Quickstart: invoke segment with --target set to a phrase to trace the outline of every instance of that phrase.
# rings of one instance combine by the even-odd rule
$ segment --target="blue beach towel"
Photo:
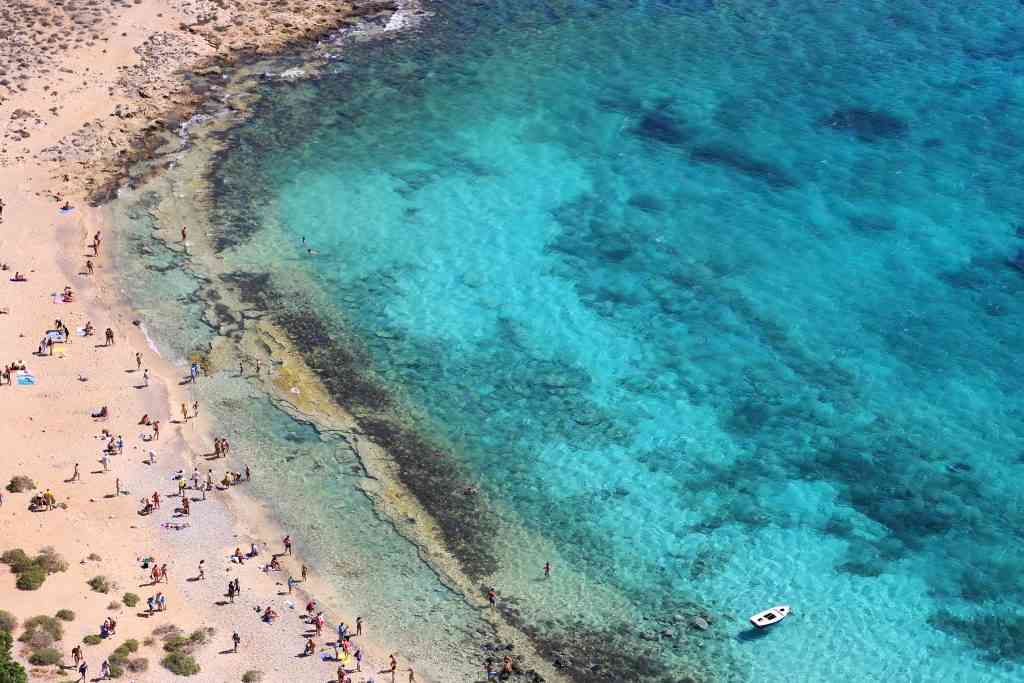
[[[16,383],[23,386],[34,385],[36,384],[36,380],[34,376],[26,371],[18,371],[16,374]]]

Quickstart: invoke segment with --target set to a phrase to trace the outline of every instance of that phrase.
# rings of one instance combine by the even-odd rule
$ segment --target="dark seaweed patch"
[[[780,189],[786,189],[796,187],[798,183],[782,168],[770,163],[756,159],[731,146],[717,143],[713,143],[699,146],[693,149],[690,155],[691,160],[697,163],[714,165],[730,169],[766,183],[770,186]]]
[[[259,306],[269,310],[274,302],[275,296],[271,287],[270,273],[262,273],[238,271],[234,271],[220,276],[221,280],[231,285],[238,293],[240,300],[244,303]]]
[[[386,389],[366,377],[365,371],[369,366],[368,359],[353,346],[346,345],[343,339],[333,333],[323,320],[311,313],[301,310],[272,311],[273,319],[288,335],[306,362],[317,374],[329,392],[341,405],[354,412],[386,410],[394,404]]]
[[[636,635],[613,628],[599,628],[579,620],[552,620],[537,624],[520,618],[518,614],[505,610],[502,615],[528,636],[541,656],[550,661],[568,678],[579,683],[618,683],[624,680],[633,680],[654,683],[680,683],[698,680],[689,676],[681,676],[671,671],[659,655],[657,647],[636,637]]]
[[[639,138],[672,146],[683,146],[692,136],[683,123],[664,111],[649,111],[642,115],[637,123],[629,129],[630,133]]]
[[[938,629],[962,640],[983,653],[984,660],[994,662],[1007,661],[1024,662],[1024,617],[1006,614],[994,615],[984,615],[971,618],[963,618],[946,611],[934,613],[928,620],[929,624]]]
[[[820,125],[851,133],[864,142],[876,142],[886,139],[902,138],[909,130],[907,122],[893,114],[859,107],[838,109],[818,121]]]
[[[495,531],[495,522],[477,496],[464,494],[465,482],[469,480],[447,453],[436,447],[414,432],[388,419],[373,417],[358,418],[359,426],[372,440],[385,448],[392,459],[397,463],[400,480],[417,498],[440,526],[447,546],[460,563],[467,576],[479,581],[498,570],[498,561],[493,552],[491,540]]]
[[[892,232],[896,229],[892,222],[883,216],[873,215],[860,215],[848,217],[848,223],[853,231],[860,233],[870,235]]]
[[[665,204],[657,197],[647,194],[639,193],[632,195],[628,201],[628,205],[641,210],[652,213],[665,211]]]

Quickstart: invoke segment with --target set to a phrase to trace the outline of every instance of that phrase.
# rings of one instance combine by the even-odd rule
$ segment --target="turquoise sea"
[[[229,274],[213,280],[171,246],[154,246],[139,205],[157,201],[152,194],[123,199],[136,234],[125,241],[127,272],[146,281],[132,296],[160,342],[183,355],[260,317],[278,322],[365,432],[392,450],[405,485],[435,517],[470,580],[499,591],[502,616],[578,681],[1016,681],[1024,679],[1024,495],[1024,320],[1024,9],[1008,1],[597,0],[437,0],[422,25],[386,40],[344,39],[326,72],[311,81],[263,83],[253,118],[225,134],[227,147],[208,171],[216,200],[207,208],[217,255]],[[339,439],[293,419],[225,370],[220,392],[223,421],[257,444],[250,457],[281,476],[263,486],[278,515],[319,530],[329,571],[340,543],[375,544],[344,556],[368,606],[394,613],[394,638],[408,637],[409,604],[423,611],[414,647],[434,652],[468,639],[480,617],[455,592],[443,589],[398,531],[403,521],[381,519],[351,482],[361,467]],[[751,613],[785,602],[795,615],[767,632],[752,633],[745,620]],[[235,287],[250,308],[243,319],[215,306],[218,286]]]

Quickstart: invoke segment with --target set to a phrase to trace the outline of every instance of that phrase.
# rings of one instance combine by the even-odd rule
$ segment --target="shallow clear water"
[[[1020,144],[1024,16],[1010,3],[592,2],[437,3],[434,22],[401,40],[347,48],[330,75],[308,84],[269,86],[258,116],[230,135],[233,147],[216,168],[221,248],[239,270],[272,272],[271,286],[287,292],[296,271],[316,282],[316,314],[358,335],[379,377],[398,392],[421,430],[446,446],[491,509],[494,570],[487,579],[511,598],[537,637],[569,648],[625,617],[644,632],[674,630],[653,640],[614,640],[625,675],[653,681],[660,669],[631,670],[635,655],[717,680],[763,680],[785,670],[787,680],[1018,680],[1024,660],[1020,475],[1024,459],[1022,372],[1024,272],[1010,264],[1023,247]],[[793,604],[795,616],[761,638],[746,632],[746,616],[778,602]],[[698,635],[674,617],[713,616],[713,631]],[[536,582],[543,561],[554,557],[556,583]]]

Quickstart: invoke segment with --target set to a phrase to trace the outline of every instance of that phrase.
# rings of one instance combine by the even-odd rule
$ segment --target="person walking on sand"
[[[89,276],[90,274],[90,276],[94,274],[94,265],[92,261],[93,260],[87,260],[85,266],[86,264],[86,269]]]
[[[244,468],[245,478],[246,482],[251,480],[251,471],[248,465],[246,464]],[[302,579],[305,580],[305,574]]]
[[[101,664],[99,679],[102,680],[108,680],[110,677],[110,666],[108,660],[104,660]]]
[[[153,504],[155,509],[160,510],[160,496],[158,492],[154,491],[152,498]]]
[[[361,664],[363,656],[361,649],[357,648],[354,653],[354,657],[356,661],[356,671],[361,673]]]
[[[493,588],[487,592],[487,597],[489,604],[492,609],[496,607],[496,593]]]
[[[308,571],[306,565],[303,564],[301,567],[301,578],[303,583],[305,583],[307,579]]]
[[[76,669],[83,659],[82,650],[80,645],[76,645],[72,650],[72,656]]]
[[[391,675],[392,683],[394,683],[397,670],[397,660],[394,653],[389,656],[389,667],[388,671]]]
[[[200,560],[198,564],[198,573],[197,580],[205,580],[205,568],[204,566],[205,560]]]
[[[160,577],[164,582],[169,583],[168,568],[167,563],[163,563],[160,569]]]
[[[233,648],[233,652],[237,653],[241,638],[237,632],[233,632],[232,636]]]
[[[183,421],[187,423],[189,418],[189,415],[186,403],[181,403],[181,410],[183,418]]]
[[[187,226],[183,225],[181,229],[181,240],[184,244],[187,240]]]
[[[153,421],[152,425],[153,433],[153,440],[159,440],[160,426],[159,428],[160,422],[158,421]],[[146,372],[148,373],[148,369]]]
[[[79,666],[78,670],[80,677],[79,682],[83,683],[87,680],[88,666],[87,662],[83,660]]]
[[[415,674],[414,670],[410,667],[409,670],[408,683],[415,683]]]
[[[199,405],[198,401],[194,401],[193,404],[192,409],[193,409],[192,413],[192,417],[194,418],[198,417],[199,413]]]
[[[283,540],[283,544],[285,549],[285,554],[292,555],[292,542],[290,538],[290,535],[286,535]]]
[[[143,383],[145,387],[149,387],[149,377],[150,377],[149,373],[148,368],[143,371]]]
[[[80,479],[79,464],[75,462],[74,466],[74,470],[71,479],[68,481],[72,482],[79,481]]]
[[[357,616],[356,623],[356,631],[355,636],[362,636],[363,632],[363,619],[361,616]]]
[[[141,370],[142,356],[141,352],[136,352],[135,355],[135,359],[137,367],[137,371]]]
[[[119,496],[121,492],[120,481],[118,477],[116,480],[115,478],[115,497]]]

